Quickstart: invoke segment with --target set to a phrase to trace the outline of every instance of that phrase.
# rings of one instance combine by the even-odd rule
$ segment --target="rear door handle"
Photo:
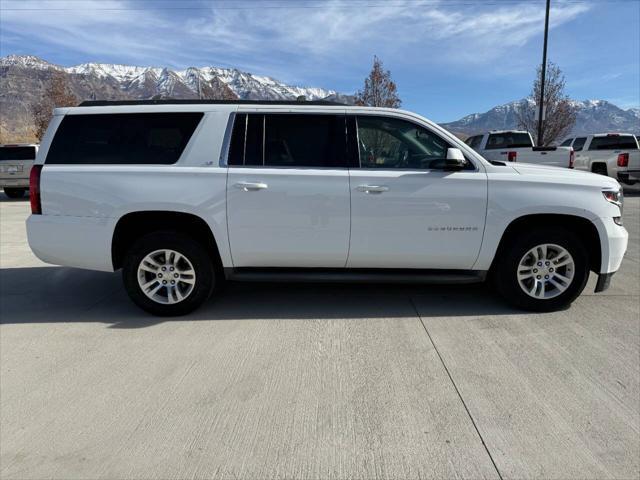
[[[382,185],[361,185],[357,187],[357,190],[365,193],[370,194],[381,193],[389,191],[389,187]]]
[[[239,182],[234,184],[235,188],[241,189],[245,191],[252,191],[263,190],[268,188],[268,185],[266,183],[258,182]]]

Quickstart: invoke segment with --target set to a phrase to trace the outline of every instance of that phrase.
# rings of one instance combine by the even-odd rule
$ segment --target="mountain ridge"
[[[289,85],[268,76],[255,75],[235,68],[205,67],[191,67],[180,69],[152,66],[138,66],[89,62],[67,67],[60,66],[33,55],[9,55],[0,59],[0,142],[33,141],[33,121],[30,114],[31,106],[40,100],[54,71],[65,75],[72,91],[79,100],[130,100],[164,98],[199,99],[293,100],[300,96],[313,100],[326,100],[349,104],[354,104],[354,96],[323,88]],[[572,134],[619,131],[640,134],[640,108],[621,109],[612,103],[604,100],[571,101],[577,110],[577,120]],[[531,100],[522,99],[499,105],[485,112],[472,113],[452,122],[439,124],[461,137],[498,129],[518,129],[517,110],[522,102]]]
[[[576,108],[576,123],[570,135],[583,135],[594,133],[615,132],[640,134],[640,108],[623,109],[608,101],[599,99],[589,99],[585,100],[571,100],[572,106]],[[469,114],[456,121],[441,123],[443,127],[457,134],[464,135],[472,135],[500,129],[508,130],[518,128],[518,121],[517,112],[523,101],[531,102],[532,100],[526,98],[499,105],[485,112]]]

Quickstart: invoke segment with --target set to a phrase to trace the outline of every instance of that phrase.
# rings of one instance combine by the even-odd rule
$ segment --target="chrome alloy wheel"
[[[554,298],[566,291],[572,283],[575,272],[575,265],[572,255],[564,248],[555,244],[541,244],[531,249],[523,256],[518,265],[517,278],[521,289],[530,296],[542,300]]]
[[[196,278],[195,271],[190,261],[180,253],[173,250],[163,249],[149,253],[139,264],[137,274],[139,286],[147,297],[160,304],[175,304],[181,302],[191,294],[195,286]]]

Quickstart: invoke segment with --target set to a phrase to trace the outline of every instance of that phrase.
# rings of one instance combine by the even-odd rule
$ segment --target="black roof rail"
[[[235,104],[248,105],[299,105],[322,106],[348,106],[345,104],[331,101],[281,100],[276,101],[270,100],[212,100],[190,99],[152,99],[150,100],[87,100],[80,103],[78,107],[105,106],[123,106],[146,105],[187,105],[210,104],[227,104],[231,105]]]

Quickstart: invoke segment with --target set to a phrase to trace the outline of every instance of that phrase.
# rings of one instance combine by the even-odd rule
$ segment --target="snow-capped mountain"
[[[191,67],[184,70],[176,70],[168,68],[94,63],[86,63],[69,67],[56,65],[34,56],[9,55],[0,59],[0,142],[21,139],[30,139],[31,124],[30,107],[41,98],[54,73],[64,75],[70,89],[79,100],[101,99],[110,100],[125,100],[158,98],[199,99],[293,100],[303,95],[308,100],[329,99],[335,101],[352,102],[352,98],[331,90],[288,85],[270,77],[260,76],[234,69],[211,67]]]
[[[184,70],[174,70],[166,68],[94,63],[86,63],[69,67],[62,67],[33,56],[10,55],[0,59],[0,67],[4,70],[14,68],[40,70],[54,70],[66,73],[71,77],[71,81],[78,80],[78,77],[89,77],[118,85],[123,92],[130,92],[138,98],[191,96],[198,98],[199,87],[201,96],[203,84],[211,84],[226,85],[239,99],[272,100],[294,99],[302,95],[311,100],[322,99],[337,92],[321,88],[311,88],[288,85],[270,77],[260,76],[238,70],[213,67],[205,67],[201,68],[191,67]]]
[[[585,100],[571,102],[578,112],[572,135],[606,132],[615,132],[640,133],[640,109],[636,108],[625,110],[605,100]],[[491,130],[518,128],[518,121],[517,112],[523,101],[532,101],[525,99],[512,102],[495,107],[486,112],[470,114],[457,121],[441,124],[452,132],[470,135],[485,132]]]

